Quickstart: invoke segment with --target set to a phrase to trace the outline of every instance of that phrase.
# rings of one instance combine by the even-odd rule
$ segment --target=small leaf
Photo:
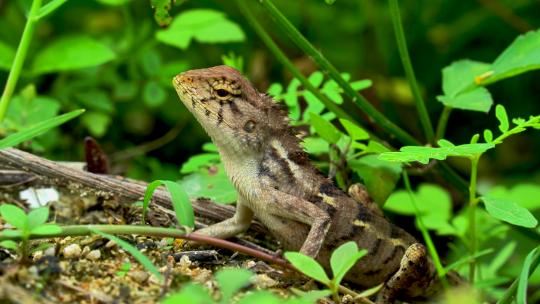
[[[87,129],[91,134],[93,136],[98,138],[103,136],[107,133],[108,129],[112,122],[111,116],[107,115],[107,114],[95,111],[90,111],[81,118],[81,122]]]
[[[267,88],[267,93],[274,98],[277,98],[283,91],[283,86],[279,83],[272,83],[268,89]]]
[[[17,249],[18,251],[18,247],[17,243],[11,240],[5,240],[0,242],[0,247],[2,247],[16,251]]]
[[[322,84],[324,77],[323,73],[319,71],[314,71],[308,78],[308,82],[309,80],[310,84],[316,88],[317,88]]]
[[[249,283],[250,279],[253,275],[251,271],[243,269],[223,269],[216,273],[215,278],[218,283],[219,284],[222,296],[221,299],[221,303],[229,303],[234,294],[239,291],[239,289],[243,287]]]
[[[312,258],[303,254],[296,252],[285,252],[284,256],[294,267],[304,274],[326,285],[329,285],[330,280],[322,267]]]
[[[85,110],[76,110],[71,112],[58,116],[48,119],[30,127],[8,136],[0,140],[0,149],[3,149],[14,146],[22,142],[26,141],[35,137],[49,130],[50,129],[62,124],[82,114]]]
[[[172,20],[172,18],[169,13],[169,11],[171,8],[171,0],[151,0],[151,5],[154,10],[154,18],[158,24],[158,25],[163,27],[169,25]]]
[[[445,139],[439,139],[437,143],[439,146],[444,148],[455,147],[455,145],[449,141]]]
[[[345,275],[355,264],[360,258],[367,254],[367,250],[359,250],[355,241],[350,241],[343,244],[336,249],[334,251],[331,256],[330,263],[333,274],[333,280],[335,285],[339,285],[341,281]]]
[[[8,223],[14,227],[23,231],[26,231],[28,228],[28,218],[26,214],[23,209],[22,209],[17,206],[9,204],[0,205],[0,214],[3,220]]]
[[[45,225],[38,226],[31,230],[31,234],[38,235],[51,235],[58,234],[62,232],[62,228],[58,225],[54,224],[43,224]]]
[[[490,69],[490,65],[483,62],[474,61],[465,59],[465,60],[456,61],[442,70],[443,92],[446,98],[456,97],[458,95],[470,89],[474,88],[474,80],[475,76],[482,74]],[[447,101],[451,104],[453,102]]]
[[[324,139],[329,143],[336,144],[339,140],[341,136],[341,132],[331,123],[327,121],[320,116],[314,113],[310,113],[309,116],[312,124],[316,132]]]
[[[156,39],[169,45],[177,47],[184,50],[189,46],[192,38],[202,43],[215,43],[238,42],[245,40],[245,34],[237,23],[228,20],[222,12],[208,9],[193,9],[182,12],[175,17],[172,23],[167,29],[156,32]]]
[[[353,141],[354,140],[362,140],[369,139],[369,135],[364,129],[352,122],[346,119],[339,119],[340,122],[347,132]]]
[[[115,53],[107,46],[101,42],[87,36],[79,35],[81,36],[64,37],[54,41],[38,52],[33,63],[33,67],[32,71],[37,74],[78,69],[96,66],[103,64],[112,60],[116,57]]]
[[[484,84],[490,83],[532,70],[540,68],[540,52],[538,52],[538,46],[540,43],[540,30],[531,31],[517,37],[499,56],[492,64],[493,75]]]
[[[437,100],[443,103],[443,104],[452,108],[466,110],[474,111],[478,111],[486,113],[490,110],[493,100],[491,95],[488,90],[482,87],[479,87],[472,90],[461,93],[455,96],[437,96]]]
[[[165,102],[166,98],[166,94],[165,89],[160,86],[158,82],[154,81],[150,81],[144,85],[143,90],[143,100],[147,106],[151,107],[157,107],[161,105]]]
[[[118,244],[122,249],[126,251],[130,254],[147,270],[155,276],[159,281],[163,282],[164,278],[155,265],[151,261],[134,246],[127,242],[113,235],[106,233],[94,228],[89,228],[92,232],[112,241]]]
[[[41,19],[55,11],[57,9],[66,2],[68,1],[66,0],[52,0],[45,5],[40,8],[35,18],[37,20]]]
[[[28,214],[28,229],[31,230],[43,224],[47,221],[49,214],[49,208],[47,207],[41,207],[31,210]]]
[[[495,114],[497,118],[499,121],[499,128],[502,133],[504,133],[508,131],[509,127],[509,123],[507,114],[505,109],[503,105],[498,104],[495,110],[496,110]]]
[[[485,129],[483,134],[484,138],[487,143],[491,143],[493,140],[493,134],[490,129]]]
[[[188,196],[183,187],[179,184],[175,182],[166,180],[157,180],[148,184],[145,194],[143,202],[143,222],[145,219],[146,211],[151,198],[156,188],[161,185],[165,185],[170,195],[174,210],[179,224],[193,228],[195,227],[194,218],[194,214],[192,206]]]
[[[525,260],[520,274],[519,279],[516,298],[516,302],[521,304],[522,303],[527,303],[527,291],[528,279],[530,274],[530,270],[533,260],[538,258],[539,246],[530,252],[527,256]]]
[[[527,209],[520,206],[512,201],[492,197],[488,196],[479,197],[484,203],[486,207],[486,211],[492,216],[500,220],[505,221],[512,224],[529,228],[533,228],[537,226],[537,220]]]
[[[379,155],[379,159],[384,160],[398,162],[406,162],[417,161],[424,164],[428,163],[430,159],[434,159],[443,160],[451,156],[465,157],[468,158],[474,157],[494,147],[495,145],[491,143],[476,143],[474,144],[466,144],[449,147],[436,147],[414,146],[405,146],[400,149],[400,152],[387,152]]]
[[[166,297],[161,303],[164,304],[177,304],[181,303],[198,304],[207,304],[216,303],[216,301],[211,297],[203,286],[199,284],[191,283],[187,283],[180,291],[172,294]]]
[[[198,172],[202,168],[217,164],[220,160],[219,154],[215,153],[206,153],[202,154],[195,155],[189,158],[186,162],[181,165],[180,173],[185,174],[189,173]]]
[[[188,196],[194,199],[201,197],[206,197],[218,203],[226,204],[235,202],[237,199],[237,193],[235,188],[227,176],[224,168],[222,164],[218,164],[202,168],[200,170],[182,178],[179,182],[184,188],[188,194]]]

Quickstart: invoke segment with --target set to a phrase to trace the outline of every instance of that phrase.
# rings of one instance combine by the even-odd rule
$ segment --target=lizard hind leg
[[[378,295],[376,303],[380,304],[385,303],[393,303],[398,298],[415,298],[423,295],[435,277],[435,270],[431,261],[428,256],[425,246],[419,243],[414,243],[407,248],[404,255],[401,260],[399,269],[385,284]]]

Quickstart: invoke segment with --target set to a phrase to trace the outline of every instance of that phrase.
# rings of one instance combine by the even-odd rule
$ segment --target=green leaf
[[[28,228],[28,218],[26,214],[23,209],[22,209],[17,206],[9,204],[0,205],[0,214],[3,220],[8,223],[14,227],[23,231],[26,231]]]
[[[80,35],[80,36],[63,37],[51,43],[37,53],[33,65],[33,73],[38,74],[78,69],[97,66],[112,60],[116,57],[115,53],[106,45],[94,39],[87,36]]]
[[[114,6],[118,6],[122,5],[131,1],[132,0],[96,0],[99,2],[106,5]]]
[[[11,68],[15,55],[15,50],[9,45],[1,41],[0,42],[0,70],[4,70],[9,71]]]
[[[498,104],[496,107],[495,115],[499,122],[499,130],[503,133],[507,132],[509,129],[509,122],[507,114],[505,109],[503,105]]]
[[[99,112],[91,111],[82,117],[81,122],[87,129],[91,134],[93,136],[99,138],[105,135],[111,122],[111,118],[109,115]]]
[[[126,251],[134,257],[142,266],[156,277],[160,282],[164,282],[164,278],[155,265],[143,254],[134,246],[127,242],[113,235],[106,233],[94,228],[89,228],[92,232],[112,241],[118,244],[122,249]]]
[[[62,228],[58,225],[54,224],[46,224],[36,227],[30,231],[32,233],[30,234],[39,235],[50,235],[57,234],[62,232]]]
[[[187,283],[180,292],[174,293],[166,297],[161,303],[164,304],[176,304],[180,303],[201,304],[206,304],[217,303],[208,293],[203,286],[199,284],[191,283]]]
[[[329,146],[328,142],[323,139],[319,137],[307,137],[303,140],[302,144],[306,152],[313,155],[324,154],[328,152],[329,150]]]
[[[493,140],[493,134],[490,129],[485,129],[483,134],[484,138],[484,139],[487,143],[491,143]]]
[[[245,40],[245,35],[239,25],[227,19],[223,13],[218,11],[207,9],[191,9],[183,12],[175,17],[169,28],[162,30],[156,32],[156,39],[166,44],[177,47],[184,50],[188,47],[192,39],[202,43],[218,43],[239,42]]]
[[[146,213],[147,208],[150,202],[150,200],[156,188],[161,185],[165,185],[166,188],[170,194],[174,210],[179,224],[193,228],[195,226],[193,209],[191,203],[187,194],[183,187],[179,184],[175,182],[166,180],[157,180],[148,184],[143,201],[143,221],[144,221]]]
[[[166,94],[165,89],[160,86],[158,82],[154,81],[150,81],[144,85],[143,90],[143,99],[146,105],[150,107],[157,107],[163,104],[166,100]]]
[[[445,97],[449,99],[458,96],[459,94],[474,88],[475,78],[476,77],[490,70],[490,65],[486,63],[475,61],[465,59],[453,62],[453,63],[442,70],[442,88]]]
[[[405,146],[400,149],[400,152],[388,152],[380,154],[379,159],[388,161],[399,162],[408,162],[417,161],[424,164],[428,164],[430,159],[444,160],[448,157],[453,156],[469,158],[474,157],[494,147],[495,145],[491,143],[478,143],[474,144],[466,144],[455,146],[434,147],[418,146]]]
[[[394,189],[398,180],[399,180],[402,169],[400,164],[390,162],[378,159],[378,155],[368,155],[355,160],[351,160],[348,162],[351,169],[357,173],[362,178],[363,182],[371,196],[377,204],[382,205]]]
[[[536,219],[527,209],[520,206],[512,201],[492,197],[488,196],[484,196],[479,198],[484,202],[487,212],[492,216],[500,220],[519,226],[530,228],[536,227],[538,223]]]
[[[151,5],[154,10],[154,18],[158,24],[158,25],[163,27],[169,25],[172,20],[172,18],[169,13],[169,11],[171,8],[171,0],[151,0]]]
[[[330,263],[333,274],[333,280],[335,285],[339,285],[341,281],[345,275],[355,264],[360,258],[367,254],[367,250],[358,250],[357,244],[353,241],[349,241],[336,248],[332,254],[330,259]]]
[[[221,299],[221,303],[229,303],[230,300],[239,289],[245,286],[249,283],[250,279],[253,275],[251,271],[243,269],[234,269],[230,268],[228,269],[223,269],[216,273],[215,278],[218,283],[219,284],[222,296]]]
[[[365,130],[354,123],[346,119],[339,119],[340,122],[345,129],[352,140],[364,140],[369,139],[369,134]]]
[[[36,21],[37,20],[41,19],[55,11],[57,9],[66,2],[68,1],[66,0],[52,0],[45,5],[40,8],[35,17]]]
[[[8,136],[0,140],[0,149],[4,149],[10,147],[12,147],[20,143],[31,139],[45,132],[74,118],[78,116],[84,112],[84,110],[77,110],[52,118],[48,119],[30,127]]]
[[[330,280],[321,265],[316,262],[313,258],[297,252],[285,252],[284,256],[294,267],[304,274],[326,285],[330,285]]]
[[[300,118],[300,107],[298,101],[298,89],[301,83],[298,79],[294,78],[287,87],[286,92],[283,96],[283,100],[289,109],[289,117],[294,121],[298,121]]]
[[[41,96],[35,96],[33,92],[26,94],[22,93],[14,97],[11,101],[8,108],[6,120],[2,123],[7,129],[11,128],[18,130],[37,124],[47,119],[54,117],[59,114],[60,106],[60,102],[57,100],[49,97]],[[28,87],[23,90],[33,91],[35,87]]]
[[[47,207],[41,207],[31,210],[28,214],[28,229],[31,230],[43,224],[47,221],[49,214],[49,208]]]
[[[235,202],[237,198],[237,194],[236,190],[226,175],[223,165],[221,164],[202,169],[198,172],[196,172],[185,177],[179,182],[184,188],[191,198],[205,197],[209,198],[218,203],[230,203]]]
[[[459,94],[455,96],[437,96],[437,99],[445,105],[453,108],[465,110],[476,111],[487,113],[490,109],[493,102],[491,95],[488,90],[482,87],[478,87],[473,90],[464,92]]]
[[[536,184],[528,183],[524,183],[522,184],[518,184],[510,189],[500,185],[492,188],[486,195],[490,197],[498,198],[513,201],[521,206],[530,210],[536,210],[540,209],[540,185]]]
[[[185,174],[189,173],[198,172],[202,168],[211,166],[216,164],[220,162],[220,158],[219,154],[215,153],[206,153],[202,154],[195,155],[189,158],[186,162],[181,165],[180,173]]]
[[[272,292],[264,290],[257,290],[259,291],[251,292],[247,293],[246,295],[236,302],[233,303],[240,304],[251,304],[255,303],[260,304],[283,304],[284,300],[277,296],[272,293]]]
[[[414,194],[414,201],[424,224],[428,229],[437,231],[440,234],[454,234],[454,229],[450,226],[449,222],[452,216],[452,204],[450,196],[444,188],[434,184],[421,184]],[[400,214],[412,216],[416,215],[415,208],[410,194],[404,190],[400,190],[391,194],[384,205],[384,209]]]
[[[18,244],[15,242],[11,240],[5,240],[0,242],[0,247],[3,247],[14,251],[18,250]]]
[[[540,52],[538,52],[538,47],[540,44],[540,30],[531,31],[517,37],[508,48],[505,49],[493,63],[492,66],[493,73],[490,77],[486,79],[485,84],[490,83],[532,70],[540,68]]]
[[[528,279],[530,274],[530,270],[533,259],[537,258],[539,251],[539,247],[532,250],[527,256],[525,260],[519,276],[518,288],[517,289],[516,302],[519,304],[523,304],[527,303],[527,293]]]
[[[317,133],[325,140],[330,143],[335,144],[338,142],[342,134],[333,124],[321,117],[321,116],[311,112],[309,115],[312,125]]]
[[[267,88],[267,93],[274,98],[277,98],[283,91],[283,86],[279,83],[272,83],[268,89]]]

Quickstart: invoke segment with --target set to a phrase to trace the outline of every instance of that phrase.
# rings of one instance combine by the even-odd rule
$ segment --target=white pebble
[[[70,244],[63,249],[63,253],[64,257],[69,258],[76,258],[80,256],[82,251],[81,247],[77,244]]]

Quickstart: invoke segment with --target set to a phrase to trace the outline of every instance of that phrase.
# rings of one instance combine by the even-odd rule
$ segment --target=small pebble
[[[115,246],[116,246],[116,242],[115,242],[111,240],[107,242],[105,246],[105,248],[111,248]]]
[[[86,256],[87,259],[94,261],[100,259],[101,255],[101,251],[98,249],[94,249],[96,250],[91,250]]]
[[[44,254],[43,255],[43,251],[39,250],[41,251],[37,251],[32,254],[32,257],[33,261],[36,261],[42,258]]]
[[[76,258],[80,256],[82,251],[81,247],[77,244],[70,244],[63,249],[63,253],[64,257],[69,258]]]
[[[82,256],[86,256],[90,251],[90,247],[88,246],[84,246],[82,250]]]
[[[135,281],[138,283],[142,283],[146,281],[148,279],[149,275],[147,272],[143,271],[134,270],[129,272],[128,275],[130,277]]]
[[[56,250],[55,246],[52,246],[44,250],[44,256],[55,256],[56,252]]]

